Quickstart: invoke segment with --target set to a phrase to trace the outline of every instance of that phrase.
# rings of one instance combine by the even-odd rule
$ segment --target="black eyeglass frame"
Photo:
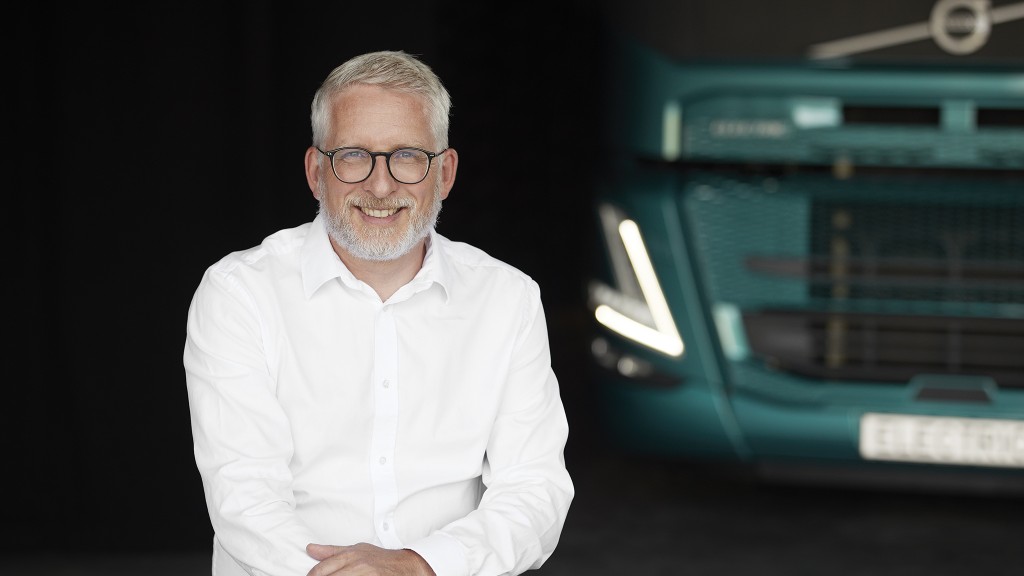
[[[413,185],[424,181],[429,173],[434,158],[444,153],[449,149],[448,147],[438,152],[431,152],[427,150],[415,147],[408,146],[399,148],[386,152],[374,152],[364,148],[347,146],[325,151],[316,146],[315,148],[330,159],[332,171],[337,179],[343,183],[354,184],[363,182],[371,176],[376,166],[376,158],[380,156],[384,157],[386,166],[390,176],[397,182],[408,185]],[[396,178],[391,169],[390,165],[390,161],[393,154],[402,150],[414,150],[422,152],[426,154],[428,158],[427,167],[421,179],[414,182],[407,182]],[[355,181],[347,181],[342,179],[337,173],[334,163],[334,157],[336,153],[345,150],[360,150],[370,155],[371,161],[371,167],[365,178]]]

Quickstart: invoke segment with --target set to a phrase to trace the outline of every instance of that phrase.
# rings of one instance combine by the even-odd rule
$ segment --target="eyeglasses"
[[[417,148],[402,148],[387,152],[373,152],[357,147],[343,147],[327,151],[322,150],[317,146],[318,151],[330,158],[335,176],[342,182],[353,184],[365,181],[371,174],[376,164],[376,157],[381,156],[385,158],[388,171],[395,180],[404,184],[418,184],[426,178],[433,158],[447,151],[447,148],[436,153]]]

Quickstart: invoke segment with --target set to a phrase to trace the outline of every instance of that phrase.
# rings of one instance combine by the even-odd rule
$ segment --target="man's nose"
[[[383,198],[394,192],[398,184],[396,180],[392,177],[388,168],[387,158],[383,156],[372,156],[373,165],[369,177],[364,181],[365,189],[376,197]]]

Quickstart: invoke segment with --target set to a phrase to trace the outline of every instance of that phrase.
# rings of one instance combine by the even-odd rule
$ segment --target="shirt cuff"
[[[404,547],[419,554],[430,566],[437,576],[469,576],[470,573],[468,563],[467,553],[463,545],[457,539],[442,533],[435,533],[427,537],[416,541]]]

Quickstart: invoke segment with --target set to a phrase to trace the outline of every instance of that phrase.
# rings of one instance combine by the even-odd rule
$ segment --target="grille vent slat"
[[[1024,388],[1024,319],[955,318],[833,313],[776,310],[743,313],[743,323],[753,355],[776,369],[808,377],[838,380],[858,379],[905,382],[919,374],[949,374],[990,376],[1001,386]]]

